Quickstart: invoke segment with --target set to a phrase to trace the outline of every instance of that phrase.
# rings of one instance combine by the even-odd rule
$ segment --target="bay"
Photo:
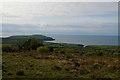
[[[110,36],[96,35],[46,35],[49,36],[55,39],[54,41],[49,41],[47,42],[60,43],[65,43],[76,44],[91,45],[118,45],[118,36]]]

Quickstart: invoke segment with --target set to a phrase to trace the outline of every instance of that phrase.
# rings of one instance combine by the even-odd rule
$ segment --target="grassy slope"
[[[113,54],[111,53],[116,53],[117,51],[111,49],[119,49],[115,46],[88,46],[88,48],[86,47],[87,48],[79,47],[82,45],[75,44],[71,44],[53,43],[49,43],[45,42],[44,45],[48,47],[51,47],[49,46],[55,47],[54,51],[53,53],[44,55],[43,57],[38,57],[42,55],[41,54],[37,56],[36,58],[34,53],[36,53],[35,51],[21,52],[7,53],[3,52],[3,78],[68,78],[66,77],[71,78],[117,78],[120,74],[120,62],[116,56],[117,55]],[[98,52],[107,53],[108,55],[102,56],[97,56],[93,54],[96,53],[100,53]],[[25,74],[23,75],[18,75],[16,74],[20,71],[24,71]],[[65,54],[61,54],[60,51],[65,51]],[[113,56],[108,56],[109,54],[112,54],[112,55]],[[14,44],[12,43],[10,42],[10,44]],[[15,44],[17,42],[16,40]],[[20,37],[22,36],[17,36]],[[25,35],[24,37],[26,37]],[[22,37],[23,39],[23,36]],[[111,50],[108,50],[109,49]]]
[[[3,53],[3,78],[68,78],[66,77],[71,78],[116,78],[120,75],[119,70],[120,72],[120,62],[117,57],[99,56],[98,56],[80,55],[81,51],[85,51],[93,53],[94,52],[94,49],[90,49],[80,47],[80,45],[74,44],[50,43],[45,42],[44,45],[50,47],[48,46],[58,47],[54,49],[58,50],[56,51],[63,50],[67,53],[63,54],[54,52],[53,53],[44,55],[43,57],[35,57],[35,51],[22,52],[10,53]],[[23,70],[25,74],[21,76],[16,74],[21,70]],[[103,48],[106,49],[108,48]],[[107,53],[109,54],[108,51]],[[76,51],[77,49],[77,53]],[[93,52],[91,52],[92,50]],[[41,54],[39,55],[41,56]]]
[[[104,49],[118,49],[118,46],[106,45],[88,45],[91,47]]]
[[[3,53],[3,78],[68,78],[66,77],[74,78],[95,78],[93,77],[100,78],[117,78],[119,74],[118,69],[120,69],[120,61],[118,66],[118,60],[117,58],[101,57],[87,56],[83,56],[72,54],[69,55],[69,57],[71,57],[73,58],[68,58],[68,56],[65,55],[51,55],[51,58],[49,54],[49,58],[40,58],[40,59],[32,57],[33,56],[27,54],[32,54],[32,52],[26,52],[22,53]],[[16,75],[17,72],[21,70],[23,70],[25,74],[21,76],[20,75]],[[48,57],[47,54],[46,56]]]

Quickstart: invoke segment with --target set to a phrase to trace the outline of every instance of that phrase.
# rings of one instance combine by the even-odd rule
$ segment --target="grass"
[[[3,53],[3,78],[68,78],[66,77],[73,78],[94,78],[92,77],[99,78],[116,78],[120,76],[120,72],[119,74],[120,68],[120,63],[117,58],[103,57],[86,56],[82,56],[74,54],[70,54],[69,56],[60,54],[56,56],[57,55],[47,55],[43,58],[37,58],[33,56],[35,55],[27,55],[29,54],[33,54],[34,51],[30,52],[14,53]],[[46,58],[47,57],[49,58]],[[18,75],[19,74],[21,75]]]
[[[93,45],[85,47],[82,47],[82,45],[74,44],[56,43],[54,43],[44,42],[44,46],[47,47],[53,47],[55,51],[43,54],[41,53],[38,54],[35,50],[31,51],[15,52],[7,52],[9,53],[3,52],[2,56],[3,76],[1,77],[6,78],[79,78],[92,78],[90,79],[99,78],[118,78],[120,75],[120,62],[118,58],[120,57],[118,51],[119,53],[119,48],[118,50],[117,46],[93,46]]]
[[[91,47],[104,49],[118,49],[118,46],[105,45],[88,45]]]

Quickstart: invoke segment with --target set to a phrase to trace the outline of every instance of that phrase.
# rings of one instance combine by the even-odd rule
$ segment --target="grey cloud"
[[[112,34],[116,34],[115,32],[117,28],[117,3],[113,2],[109,2],[105,3],[103,2],[99,3],[95,2],[94,3],[90,2],[85,3],[81,2],[73,3],[75,2],[66,2],[68,3],[63,2],[59,3],[55,2],[49,3],[50,2],[45,3],[41,2],[30,3],[26,2],[22,3],[7,3],[7,2],[3,4],[4,8],[3,13],[4,13],[3,18],[3,33],[4,35],[15,34],[23,34],[42,33],[73,33],[96,34],[105,34],[103,33]],[[109,15],[106,17],[104,16]],[[114,15],[116,16],[111,16]]]

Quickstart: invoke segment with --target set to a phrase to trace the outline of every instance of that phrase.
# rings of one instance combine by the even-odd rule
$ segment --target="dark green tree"
[[[44,46],[43,43],[44,42],[39,42],[36,40],[31,39],[27,40],[22,46],[22,49],[25,50],[35,50],[38,49],[36,48],[40,46]]]

